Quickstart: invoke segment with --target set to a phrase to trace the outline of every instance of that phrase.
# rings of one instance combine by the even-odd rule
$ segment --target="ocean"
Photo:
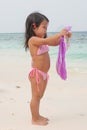
[[[87,32],[73,32],[72,35],[72,37],[70,41],[70,46],[68,50],[67,49],[66,58],[67,66],[69,70],[78,72],[83,73],[87,73]],[[14,59],[19,58],[23,59],[24,58],[25,60],[29,60],[30,58],[29,52],[25,52],[24,43],[24,33],[0,33],[0,61],[2,62],[3,58],[4,60],[6,59],[10,59],[10,58],[14,60]],[[49,52],[51,60],[51,64],[53,62],[56,62],[58,50],[58,49],[57,45],[56,47],[50,46],[49,49],[50,51]],[[57,32],[48,32],[48,36],[50,36],[56,33]]]

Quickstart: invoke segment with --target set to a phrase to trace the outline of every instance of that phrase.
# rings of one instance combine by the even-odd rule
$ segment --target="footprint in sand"
[[[17,85],[16,88],[21,88],[21,87]]]
[[[77,116],[84,117],[85,115],[86,114],[80,113],[78,113]]]
[[[11,115],[14,116],[15,115],[12,111]]]
[[[0,103],[3,103],[1,100]]]

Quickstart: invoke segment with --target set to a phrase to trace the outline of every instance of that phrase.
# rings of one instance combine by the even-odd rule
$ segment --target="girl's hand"
[[[60,31],[60,35],[63,36],[69,35],[67,34],[69,33],[67,29],[64,29]]]
[[[71,32],[68,32],[66,36],[69,38],[71,38],[72,34]]]
[[[66,29],[63,29],[60,33],[61,36],[65,36],[66,37],[71,38],[72,35],[73,34]]]

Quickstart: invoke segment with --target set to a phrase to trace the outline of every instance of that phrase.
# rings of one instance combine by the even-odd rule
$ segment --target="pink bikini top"
[[[37,53],[37,55],[39,55],[49,51],[48,45],[41,45],[38,50]]]
[[[48,45],[42,45],[38,48],[37,52],[37,56],[38,55],[44,54],[44,53],[49,51],[49,49]],[[36,56],[36,55],[33,55],[32,57],[33,61],[34,59]]]

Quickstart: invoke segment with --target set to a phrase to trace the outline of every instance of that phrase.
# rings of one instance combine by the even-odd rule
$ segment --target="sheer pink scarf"
[[[67,47],[67,45],[65,41],[64,36],[62,36],[60,40],[59,50],[57,58],[56,67],[57,72],[63,80],[66,80],[67,79],[67,75],[66,64],[65,59]],[[68,26],[65,28],[69,31],[72,29],[70,28],[72,27]]]

